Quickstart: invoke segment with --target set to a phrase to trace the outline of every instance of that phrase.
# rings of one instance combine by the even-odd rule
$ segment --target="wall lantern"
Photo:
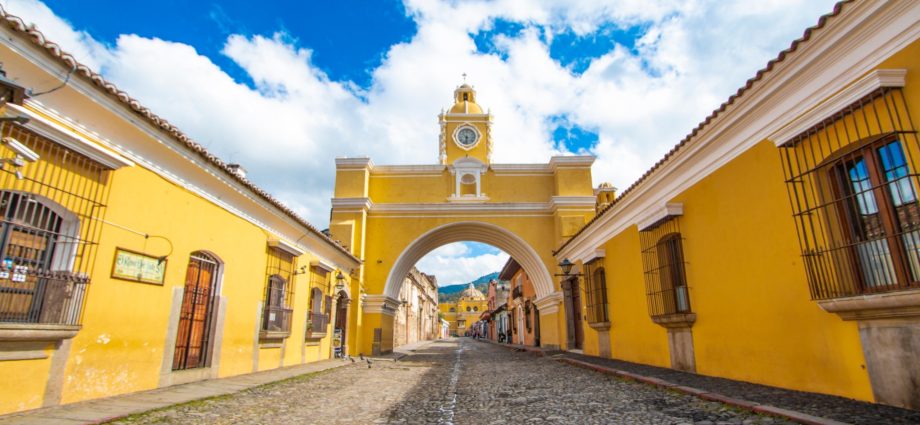
[[[572,269],[575,264],[571,262],[567,257],[562,262],[558,264],[564,274],[558,275],[555,276],[567,277],[576,276],[582,276],[581,273],[570,274]]]
[[[336,291],[341,291],[345,290],[346,284],[345,278],[341,271],[338,271],[337,275],[336,276],[336,285],[335,287]]]

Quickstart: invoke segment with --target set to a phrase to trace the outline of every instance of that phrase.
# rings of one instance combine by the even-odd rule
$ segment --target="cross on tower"
[[[463,78],[463,82],[466,83],[467,74],[464,72],[462,75]]]

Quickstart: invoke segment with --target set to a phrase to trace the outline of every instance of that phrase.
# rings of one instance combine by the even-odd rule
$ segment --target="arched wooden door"
[[[195,252],[190,258],[186,276],[185,288],[181,308],[173,366],[173,370],[187,369],[205,367],[210,364],[210,348],[213,313],[217,289],[217,282],[219,263],[217,259],[207,253]]]

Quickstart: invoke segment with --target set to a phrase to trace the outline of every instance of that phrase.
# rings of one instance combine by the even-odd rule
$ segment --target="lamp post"
[[[338,291],[342,291],[344,290],[346,286],[346,282],[344,276],[341,271],[338,271],[337,275],[336,276],[336,284],[335,289],[338,293]]]

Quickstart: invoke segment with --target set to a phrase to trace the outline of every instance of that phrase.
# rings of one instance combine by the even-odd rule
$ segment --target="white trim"
[[[371,168],[371,177],[389,177],[395,174],[398,175],[407,175],[411,176],[426,175],[441,176],[448,166],[440,164],[423,164],[421,165],[385,165],[375,166]]]
[[[29,121],[21,126],[71,150],[77,152],[110,169],[135,166],[134,162],[107,150],[80,134],[48,119],[22,106],[6,102],[3,112],[4,117],[27,117]],[[28,107],[41,110],[35,103],[30,102]],[[42,112],[52,116],[51,112],[42,111]]]
[[[556,258],[578,258],[609,240],[635,223],[642,211],[672,199],[809,110],[839,91],[849,83],[872,71],[878,64],[920,38],[920,2],[902,1],[875,2],[867,1],[844,4],[842,14],[830,19],[825,28],[814,32],[810,41],[800,44],[796,52],[787,55],[731,105],[697,133],[690,142],[680,149],[621,200],[556,253]]]
[[[446,118],[456,118],[464,120],[473,120],[476,122],[481,122],[475,120],[482,120],[487,122],[491,122],[493,117],[492,113],[465,113],[451,112],[447,112],[440,115],[447,121]]]
[[[552,156],[548,165],[553,171],[555,171],[560,168],[590,168],[597,158],[592,155],[570,155],[566,156]]]
[[[332,208],[340,212],[349,211],[359,211],[370,210],[375,204],[367,197],[356,197],[354,198],[333,198],[331,201]]]
[[[277,239],[273,238],[268,240],[268,245],[273,248],[277,249],[297,257],[306,253],[307,252],[298,247],[294,244],[286,241],[282,239]]]
[[[583,265],[596,259],[601,259],[605,258],[606,253],[604,248],[598,248],[593,251],[588,256],[575,259],[581,261]]]
[[[400,304],[398,297],[392,297],[385,294],[364,294],[363,303],[363,313],[381,314],[389,316],[394,316]]]
[[[560,209],[570,210],[575,209],[579,210],[584,209],[590,209],[592,212],[596,204],[596,198],[592,196],[553,196],[549,204],[549,208],[554,212]]]
[[[373,169],[374,167],[373,161],[368,157],[357,157],[353,158],[345,157],[335,157],[336,170],[356,170]]]
[[[324,270],[329,273],[335,272],[335,266],[325,261],[321,260],[315,260],[310,262],[310,266],[314,268],[318,268]]]
[[[502,227],[490,223],[471,221],[463,221],[448,224],[431,229],[418,237],[401,252],[389,271],[383,294],[398,300],[400,288],[412,267],[425,255],[436,248],[452,242],[465,241],[472,241],[490,244],[504,251],[517,261],[532,280],[535,291],[538,297],[554,292],[554,284],[544,262],[534,249],[521,237]]]
[[[555,291],[542,297],[538,297],[534,302],[537,307],[540,314],[555,314],[559,312],[561,304],[564,298],[564,295],[562,291]]]
[[[661,222],[671,218],[683,215],[683,203],[668,203],[655,209],[653,209],[638,217],[636,225],[640,231],[645,231],[655,226]]]
[[[773,141],[775,145],[780,146],[784,144],[794,137],[819,123],[823,120],[862,98],[883,87],[901,87],[905,85],[907,69],[880,69],[874,71],[797,118],[781,129],[768,136],[769,140]]]

